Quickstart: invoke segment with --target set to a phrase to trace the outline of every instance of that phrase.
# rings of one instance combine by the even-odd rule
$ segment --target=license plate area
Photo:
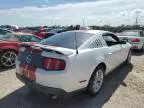
[[[29,72],[28,70],[20,69],[20,75],[25,77],[29,77],[29,74],[28,76]]]
[[[36,70],[31,69],[33,68],[29,69],[25,68],[20,68],[20,75],[27,78],[31,80],[36,80],[35,71]]]

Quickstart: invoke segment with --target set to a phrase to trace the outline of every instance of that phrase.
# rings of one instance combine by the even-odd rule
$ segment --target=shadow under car
[[[49,97],[41,93],[30,93],[26,85],[20,88],[6,96],[1,99],[0,100],[0,108],[101,108],[113,95],[119,86],[121,85],[125,87],[127,87],[127,85],[124,81],[124,80],[130,71],[131,72],[133,68],[133,65],[131,64],[127,65],[125,65],[121,66],[116,69],[106,77],[105,78],[104,84],[102,89],[98,95],[94,97],[91,97],[85,93],[83,93],[83,92],[73,96],[66,99],[57,101],[52,99]]]

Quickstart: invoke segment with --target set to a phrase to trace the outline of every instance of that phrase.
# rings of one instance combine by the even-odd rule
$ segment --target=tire
[[[125,62],[125,64],[129,64],[131,60],[131,52],[132,54],[131,49],[128,54],[127,58]]]
[[[1,66],[9,68],[15,66],[15,61],[17,54],[13,51],[3,51],[0,55],[0,62]]]
[[[93,96],[97,95],[100,91],[103,85],[104,78],[104,74],[105,70],[104,66],[98,66],[94,72],[91,77],[87,88],[88,92],[91,96]]]

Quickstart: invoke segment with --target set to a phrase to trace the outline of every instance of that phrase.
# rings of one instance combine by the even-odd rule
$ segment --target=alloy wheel
[[[97,93],[100,89],[102,85],[103,81],[103,76],[104,78],[103,73],[103,72],[100,68],[96,73],[94,77],[94,79],[92,83],[94,84],[92,86],[93,92]]]
[[[11,67],[15,65],[15,61],[16,57],[17,56],[15,52],[11,51],[7,51],[6,53],[5,51],[1,57],[1,64],[6,67]]]

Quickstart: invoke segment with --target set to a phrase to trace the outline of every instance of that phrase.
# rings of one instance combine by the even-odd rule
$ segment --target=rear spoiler
[[[52,49],[48,49],[44,47],[40,47],[36,45],[32,44],[26,44],[22,43],[21,45],[20,43],[20,47],[26,47],[26,48],[30,47],[35,49],[39,49],[47,52],[55,52],[57,54],[66,55],[58,51]]]
[[[20,43],[20,47],[30,47],[35,49],[39,49],[47,52],[52,52],[57,54],[66,55],[70,55],[76,52],[74,51],[76,50],[72,50],[60,47],[50,46],[46,45],[34,44],[26,44],[22,43],[21,45]]]
[[[70,55],[76,52],[74,51],[76,50],[73,50],[61,47],[51,46],[45,45],[35,44],[34,46],[38,47],[44,50],[44,51],[48,51],[49,52],[50,51],[55,52],[59,54],[66,55]]]

